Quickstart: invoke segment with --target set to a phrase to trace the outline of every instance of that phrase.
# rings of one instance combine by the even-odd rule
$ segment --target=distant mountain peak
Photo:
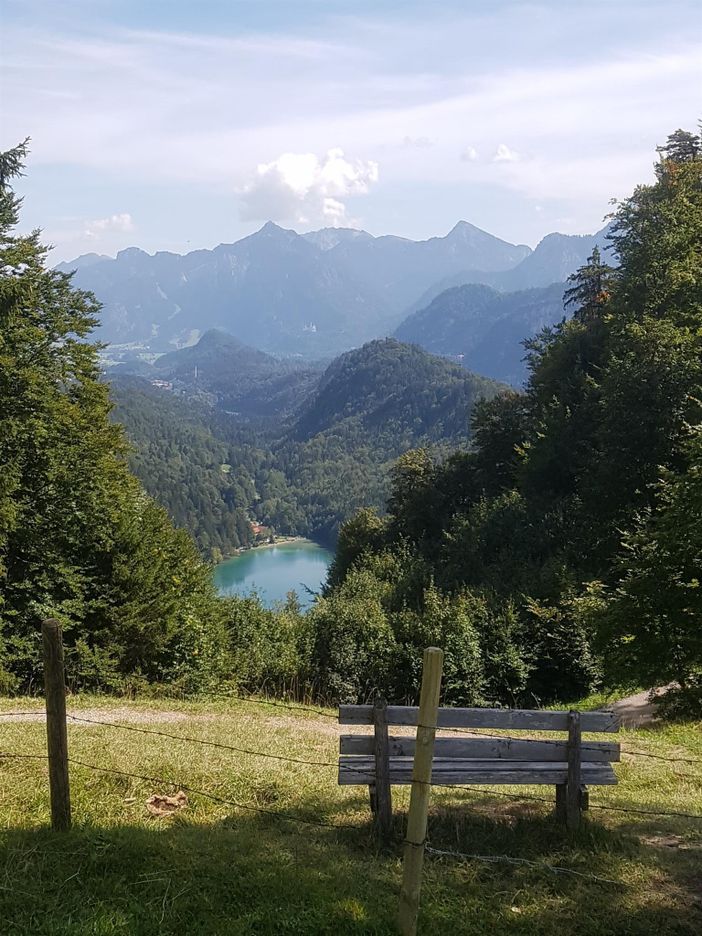
[[[103,261],[113,259],[106,255],[89,252],[69,261],[65,261],[57,264],[55,269],[61,272],[70,272],[74,270],[84,269],[95,265]]]
[[[486,232],[475,225],[465,220],[459,220],[449,232],[446,236],[451,237],[455,235],[462,235],[468,232],[477,232],[484,235],[490,236]]]
[[[235,347],[242,348],[246,347],[243,343],[224,329],[218,328],[212,328],[205,331],[200,338],[196,346],[202,350],[207,347]]]
[[[292,236],[297,237],[296,232],[290,229],[286,229],[272,221],[268,221],[262,226],[256,234],[279,238],[283,237],[288,239]]]
[[[308,232],[302,235],[304,239],[314,244],[323,251],[332,249],[342,243],[346,243],[359,240],[374,240],[373,236],[364,230],[360,229],[341,227],[327,227],[314,231]]]
[[[148,258],[151,256],[142,249],[135,246],[131,246],[119,251],[116,256],[116,260],[124,260],[144,258]]]
[[[443,239],[450,241],[459,241],[468,245],[482,241],[487,241],[498,242],[502,244],[506,244],[510,243],[465,220],[459,220]],[[531,249],[528,245],[518,244],[512,246],[522,253],[524,257],[531,253]]]

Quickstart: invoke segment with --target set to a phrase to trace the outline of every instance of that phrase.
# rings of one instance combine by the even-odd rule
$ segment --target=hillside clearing
[[[134,732],[82,723],[69,725],[70,756],[87,764],[174,781],[173,786],[72,765],[73,831],[65,836],[50,833],[45,761],[29,759],[0,760],[0,816],[3,878],[0,887],[0,916],[2,933],[73,936],[100,934],[252,934],[393,933],[401,866],[399,849],[409,789],[395,787],[396,841],[385,850],[376,844],[371,830],[366,789],[337,787],[335,767],[292,763]],[[537,866],[427,858],[420,933],[479,935],[491,931],[519,934],[693,933],[702,923],[702,823],[689,819],[592,810],[581,832],[573,839],[552,819],[550,805],[535,801],[491,796],[484,790],[435,790],[430,818],[430,843],[437,849],[524,858]],[[89,697],[71,700],[70,712],[279,755],[333,764],[337,757],[336,724],[320,714],[242,703],[116,703]],[[619,787],[591,790],[593,804],[702,814],[702,765],[626,755],[618,769]],[[622,748],[665,757],[702,760],[699,723],[622,731]],[[0,720],[0,751],[44,754],[44,725],[35,717],[18,721]],[[154,818],[145,806],[152,794],[172,794],[181,785],[253,808],[241,809],[187,792],[187,807],[170,818]],[[0,711],[39,711],[38,700],[5,700]],[[617,881],[610,885],[548,870],[547,864]],[[498,791],[553,798],[551,788],[502,788]],[[286,813],[288,821],[269,813]]]

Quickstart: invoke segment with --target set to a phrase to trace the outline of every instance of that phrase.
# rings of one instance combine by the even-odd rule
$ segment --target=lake
[[[221,595],[245,595],[256,589],[264,605],[269,607],[278,601],[285,601],[288,591],[295,590],[303,608],[309,607],[313,600],[304,586],[318,592],[326,577],[328,568],[333,558],[334,553],[310,541],[303,540],[251,549],[216,566],[214,573],[214,583]]]

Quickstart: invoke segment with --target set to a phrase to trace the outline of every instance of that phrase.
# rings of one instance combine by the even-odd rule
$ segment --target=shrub
[[[390,588],[368,569],[352,569],[341,584],[330,595],[319,600],[310,613],[310,621],[313,632],[313,667],[319,682],[318,687],[323,697],[343,702],[354,702],[370,699],[377,690],[385,694],[393,659],[396,649],[394,636],[384,608],[383,600]]]
[[[294,595],[278,611],[264,608],[255,594],[247,597],[233,597],[226,600],[226,618],[231,651],[230,678],[235,687],[250,692],[264,692],[301,695],[307,671],[308,648],[307,625]]]

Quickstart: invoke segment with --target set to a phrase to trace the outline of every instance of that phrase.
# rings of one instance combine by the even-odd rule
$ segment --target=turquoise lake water
[[[305,586],[315,592],[319,591],[326,577],[328,568],[333,558],[332,552],[310,541],[299,541],[267,547],[251,549],[218,565],[214,572],[214,583],[221,595],[245,595],[257,591],[263,603],[269,607],[279,601],[284,601],[288,592],[292,590],[296,592],[303,607],[309,607],[313,599],[308,593]]]

